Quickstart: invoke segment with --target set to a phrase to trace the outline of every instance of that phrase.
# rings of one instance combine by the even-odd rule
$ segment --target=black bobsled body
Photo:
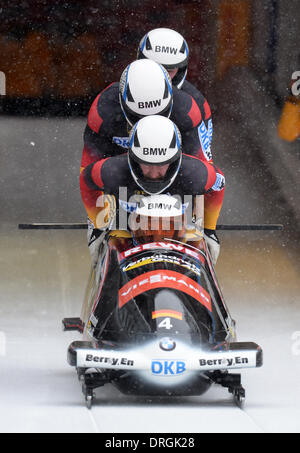
[[[94,302],[87,333],[95,339],[137,344],[151,336],[184,336],[187,343],[201,345],[207,347],[219,344],[227,339],[233,340],[234,331],[230,329],[233,325],[207,257],[204,241],[197,242],[204,247],[197,249],[185,243],[173,242],[168,240],[144,244],[136,246],[128,244],[129,248],[122,251],[124,244],[118,249],[118,241],[114,240],[107,253],[106,271],[99,282],[102,288]]]
[[[130,238],[111,237],[106,252],[101,258],[94,274],[93,284],[88,293],[88,316],[82,323],[84,342],[73,342],[69,348],[69,363],[75,367],[84,381],[83,389],[89,408],[93,397],[93,389],[112,382],[122,393],[136,395],[202,395],[214,382],[226,386],[239,402],[244,396],[244,390],[241,385],[240,374],[230,374],[227,370],[261,366],[262,350],[254,343],[236,343],[235,326],[225,303],[203,238],[196,241],[175,241],[168,239],[137,244]]]

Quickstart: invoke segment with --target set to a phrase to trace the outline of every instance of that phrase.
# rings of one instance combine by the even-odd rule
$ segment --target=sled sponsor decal
[[[151,371],[153,375],[170,376],[182,375],[186,370],[186,362],[181,360],[152,360],[151,367]]]
[[[88,354],[87,353],[86,358],[85,357],[86,362],[94,362],[105,363],[110,364],[115,366],[122,365],[126,365],[131,366],[135,365],[133,360],[129,360],[125,358],[102,357],[96,355]]]
[[[153,263],[152,258],[144,257],[146,258],[142,258],[134,262],[132,262],[125,266],[123,266],[122,271],[125,272],[126,272],[133,269],[140,267],[144,265]]]
[[[118,368],[123,369],[128,367],[130,368],[134,367],[134,360],[125,357],[119,356],[108,356],[102,355],[92,350],[77,350],[77,366],[91,367],[110,368]]]
[[[167,309],[165,310],[161,310],[153,311],[152,314],[152,319],[155,319],[163,317],[171,317],[176,319],[181,320],[183,316],[181,312],[179,312],[172,310]]]
[[[201,367],[213,367],[215,366],[227,368],[228,367],[233,368],[235,365],[240,366],[244,366],[248,364],[250,360],[246,357],[240,357],[238,356],[236,357],[217,359],[199,359],[200,368]]]
[[[170,338],[166,337],[159,342],[159,347],[164,351],[173,351],[176,347],[176,342]]]
[[[153,243],[142,244],[131,249],[125,251],[119,254],[119,261],[123,261],[122,260],[137,253],[151,249],[163,249],[164,251],[168,250],[179,251],[196,259],[203,262],[203,256],[199,253],[187,247],[177,244],[169,242],[151,242]]]
[[[143,347],[139,349],[121,350],[109,351],[105,349],[76,348],[76,367],[109,369],[132,370],[146,370],[153,375],[160,376],[172,376],[181,375],[186,371],[194,370],[198,371],[211,370],[222,370],[260,367],[262,364],[262,352],[256,343],[240,343],[241,347],[238,347],[239,343],[232,343],[233,350],[209,351],[205,351],[201,348],[192,347],[176,342],[171,337],[162,337],[160,341],[149,344],[147,348]]]
[[[261,351],[257,345],[253,343],[240,343],[241,348],[236,348],[235,350],[223,351],[199,354],[198,359],[199,368],[203,370],[224,369],[254,368],[262,365],[262,360],[259,362]],[[239,343],[234,343],[232,344],[238,346]],[[249,349],[244,348],[249,344]]]
[[[201,269],[191,262],[188,261],[174,255],[155,254],[149,257],[144,257],[137,260],[129,263],[125,266],[122,267],[122,272],[126,272],[139,267],[145,265],[156,263],[165,262],[177,265],[186,268],[194,273],[199,276],[201,275]]]
[[[206,293],[208,292],[192,279],[174,271],[162,270],[158,270],[154,271],[148,272],[135,278],[124,285],[119,291],[119,308],[123,307],[127,302],[142,293],[157,288],[166,287],[184,292],[194,298],[210,311],[212,311],[210,294]]]

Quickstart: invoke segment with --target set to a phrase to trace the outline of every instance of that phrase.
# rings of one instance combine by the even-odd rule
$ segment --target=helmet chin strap
[[[165,187],[159,191],[151,192],[150,192],[145,188],[138,182],[138,178],[136,181],[139,186],[140,187],[142,188],[144,192],[145,192],[149,195],[159,195],[168,187],[169,187],[170,184],[167,185],[167,187]]]
[[[149,195],[159,195],[172,185],[172,184],[177,176],[182,162],[182,153],[181,155],[178,164],[177,169],[173,176],[169,179],[168,183],[159,191],[153,192],[149,192],[142,184],[139,179],[135,174],[131,165],[130,161],[129,154],[127,159],[130,171],[133,178],[136,183],[143,191]]]
[[[129,134],[130,132],[129,125],[131,129],[133,127],[133,124],[130,122],[128,117],[127,116],[122,104],[121,99],[121,95],[119,92],[119,103],[124,116],[127,122],[127,130]]]
[[[177,87],[177,89],[181,89],[182,86],[186,78],[187,72],[187,68],[184,69],[186,70],[179,69],[178,73],[175,76],[172,81],[173,85]]]

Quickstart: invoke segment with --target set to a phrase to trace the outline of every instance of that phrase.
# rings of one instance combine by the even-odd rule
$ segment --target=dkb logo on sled
[[[183,374],[186,370],[186,366],[185,362],[174,360],[176,361],[164,360],[153,360],[152,363],[151,368],[152,374],[156,375],[169,376],[173,376]]]

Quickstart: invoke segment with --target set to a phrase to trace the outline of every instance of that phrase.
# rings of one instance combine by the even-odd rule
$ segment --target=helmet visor
[[[179,170],[181,163],[181,155],[176,160],[168,164],[166,171],[163,171],[163,167],[166,167],[166,164],[158,165],[148,164],[143,167],[154,167],[162,167],[161,176],[156,170],[157,178],[150,177],[151,171],[144,174],[141,164],[137,162],[129,156],[129,164],[131,171],[135,178],[136,182],[146,193],[151,194],[158,194],[162,192],[171,185],[175,178]]]

